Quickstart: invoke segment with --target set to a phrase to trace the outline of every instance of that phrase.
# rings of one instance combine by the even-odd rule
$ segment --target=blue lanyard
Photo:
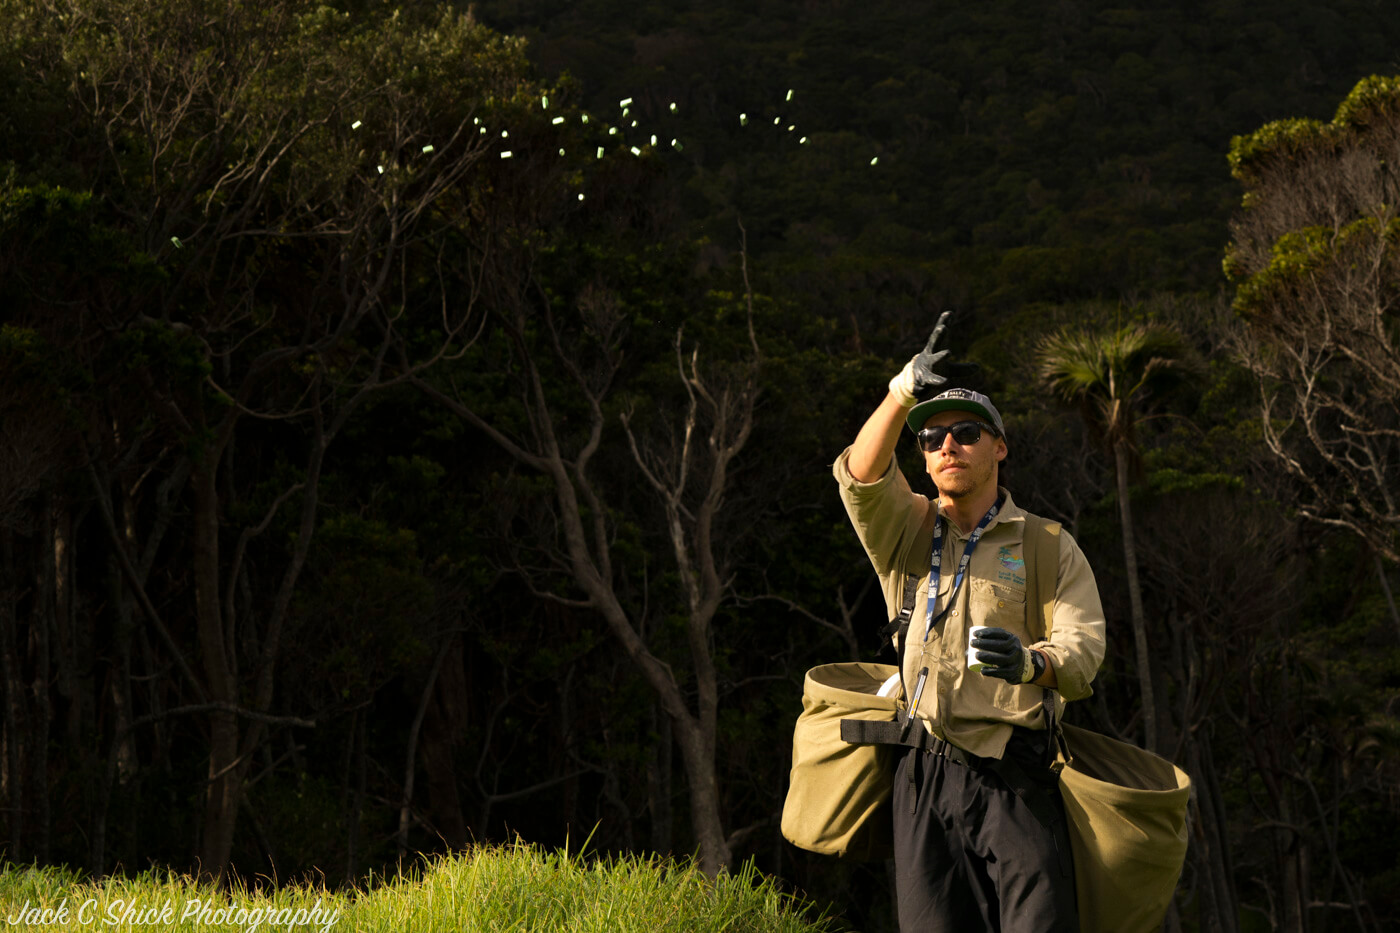
[[[941,578],[941,564],[943,541],[942,527],[945,520],[941,518],[934,525],[925,637],[926,642],[934,626],[955,602],[974,550],[983,532],[997,513],[1000,505],[999,501],[992,505],[971,534],[958,565],[947,605],[938,611],[938,591]]]
[[[926,643],[933,627],[955,602],[974,550],[983,532],[997,513],[1000,505],[999,501],[992,505],[971,534],[959,563],[947,605],[941,611],[937,609],[939,584],[941,580],[942,534],[942,518],[935,522],[932,547],[925,638]],[[912,727],[927,680],[929,670],[926,665],[919,672],[907,713],[903,714],[900,740],[904,741]]]

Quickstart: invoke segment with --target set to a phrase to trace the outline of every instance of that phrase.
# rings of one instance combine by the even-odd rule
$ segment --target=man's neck
[[[989,491],[972,496],[955,498],[940,495],[941,513],[955,524],[964,535],[970,534],[999,498],[999,490],[994,486]]]

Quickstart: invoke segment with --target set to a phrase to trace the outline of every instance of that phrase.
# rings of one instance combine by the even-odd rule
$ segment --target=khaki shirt
[[[1093,573],[1081,549],[1067,532],[1060,532],[1058,579],[1048,641],[1032,642],[1026,624],[1026,576],[1022,543],[1026,514],[1003,488],[1003,505],[981,535],[955,602],[925,639],[933,523],[924,521],[929,508],[937,508],[936,502],[912,491],[894,460],[881,478],[868,484],[857,481],[847,467],[848,447],[832,468],[848,513],[881,582],[890,619],[902,609],[905,574],[918,574],[920,579],[903,664],[905,688],[912,694],[921,667],[930,670],[917,713],[931,732],[978,756],[1001,758],[1013,726],[1044,729],[1041,686],[1014,684],[967,670],[966,651],[970,625],[998,626],[1019,636],[1024,645],[1043,651],[1053,664],[1062,701],[1086,698],[1105,652],[1105,620]],[[937,588],[944,607],[969,536],[941,517],[944,523],[942,566]]]

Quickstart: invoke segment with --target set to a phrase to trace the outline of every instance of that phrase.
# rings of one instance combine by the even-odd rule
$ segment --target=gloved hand
[[[1018,636],[1004,629],[993,627],[988,627],[972,636],[970,644],[978,661],[988,665],[980,670],[983,675],[1001,678],[1012,684],[1024,684],[1036,679],[1044,670],[1044,661],[1032,650],[1023,646]]]
[[[951,312],[944,312],[940,317],[924,349],[907,363],[901,372],[889,382],[889,392],[905,407],[912,407],[917,401],[917,393],[925,388],[944,384],[948,380],[934,371],[934,367],[948,354],[948,350],[934,351],[934,347],[942,335]]]

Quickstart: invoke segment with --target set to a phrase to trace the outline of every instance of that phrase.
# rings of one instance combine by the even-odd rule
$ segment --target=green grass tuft
[[[565,931],[576,933],[825,933],[832,928],[828,917],[810,917],[807,904],[781,891],[750,864],[711,881],[688,862],[636,857],[590,859],[520,844],[498,847],[478,847],[458,856],[434,858],[395,876],[375,878],[357,889],[334,893],[309,884],[251,889],[239,884],[225,891],[172,873],[147,872],[135,877],[85,881],[66,870],[6,865],[0,873],[0,921],[19,920],[11,929],[134,931],[330,931],[364,933]],[[33,910],[66,908],[66,917],[53,914],[24,923],[25,903]]]

